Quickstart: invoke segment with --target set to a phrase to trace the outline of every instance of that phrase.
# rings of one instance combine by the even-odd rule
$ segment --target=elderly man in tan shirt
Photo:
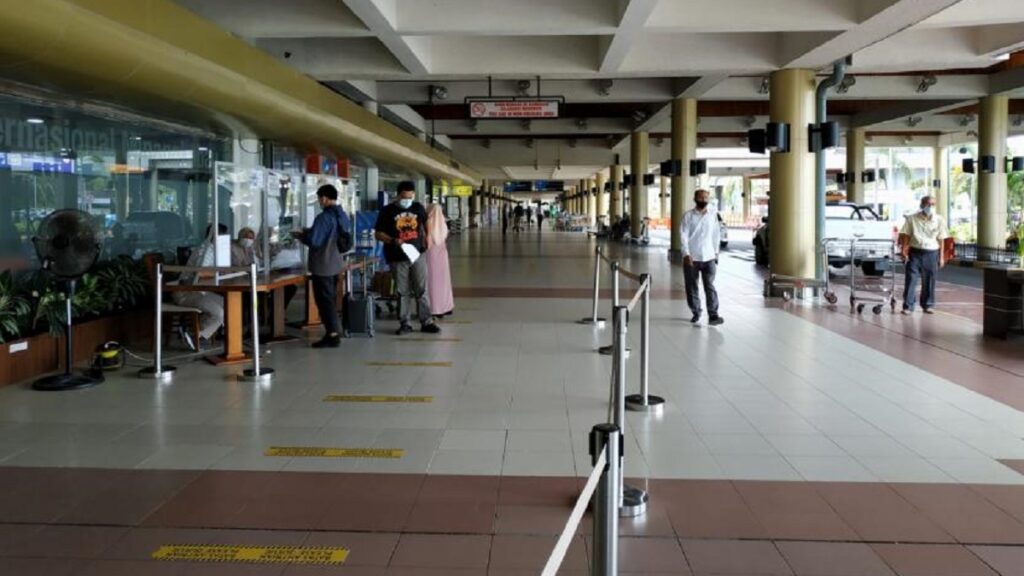
[[[935,214],[935,199],[929,195],[921,199],[919,211],[907,217],[899,235],[899,242],[901,253],[906,264],[904,299],[902,314],[908,315],[913,312],[917,302],[917,282],[921,281],[920,301],[924,314],[932,314],[935,303],[935,288],[937,271],[945,264],[943,242],[949,235],[945,221],[941,215]]]

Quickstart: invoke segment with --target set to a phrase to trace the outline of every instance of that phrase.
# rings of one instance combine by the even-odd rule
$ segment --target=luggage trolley
[[[895,312],[897,302],[896,297],[896,243],[891,239],[855,237],[849,240],[841,239],[828,239],[822,242],[826,259],[830,252],[829,247],[849,242],[849,300],[851,313],[861,314],[868,303],[874,303],[871,309],[873,314],[877,315],[881,313],[885,305],[889,305],[891,311]],[[859,264],[869,257],[885,253],[889,275],[885,275],[885,267],[882,276],[872,276],[862,272],[859,268]],[[825,299],[833,305],[838,301],[838,296],[832,288],[831,283],[826,275]]]

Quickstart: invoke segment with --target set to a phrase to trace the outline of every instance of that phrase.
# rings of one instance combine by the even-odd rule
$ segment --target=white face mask
[[[930,216],[932,215],[934,207],[929,205],[927,206],[922,207],[922,211],[925,215]]]
[[[404,198],[399,200],[399,206],[404,209],[407,209],[411,207],[413,203],[413,199],[406,199]]]
[[[248,238],[243,238],[240,243],[242,247],[246,248],[247,249],[252,248],[254,245],[254,239]]]

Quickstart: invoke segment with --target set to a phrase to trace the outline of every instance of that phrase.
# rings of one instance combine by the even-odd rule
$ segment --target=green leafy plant
[[[0,272],[0,343],[6,342],[8,339],[20,337],[22,327],[26,322],[31,309],[28,300],[18,292],[14,279],[10,271]]]
[[[110,305],[108,310],[122,310],[132,308],[138,305],[148,293],[149,287],[148,277],[142,264],[127,258],[119,258],[106,263],[96,274],[106,293],[107,301]]]

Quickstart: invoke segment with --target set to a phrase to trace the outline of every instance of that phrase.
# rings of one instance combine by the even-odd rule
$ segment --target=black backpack
[[[343,217],[344,213],[339,207],[335,214],[337,224],[336,237],[336,245],[339,252],[343,254],[347,253],[353,249],[353,238],[350,230],[345,229]]]

